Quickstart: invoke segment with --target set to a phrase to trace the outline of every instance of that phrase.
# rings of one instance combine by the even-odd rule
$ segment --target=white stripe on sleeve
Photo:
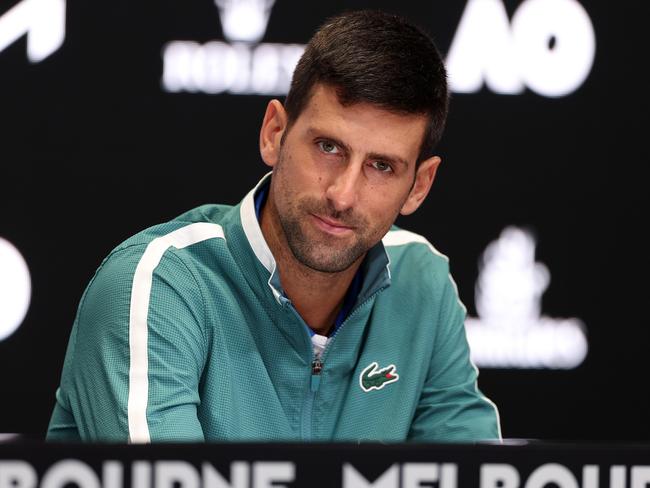
[[[222,227],[216,224],[205,222],[200,222],[187,225],[168,234],[152,240],[147,247],[138,264],[134,275],[131,294],[129,325],[129,347],[130,353],[128,401],[127,405],[128,417],[129,443],[147,443],[151,441],[146,415],[148,400],[148,314],[153,273],[167,249],[173,247],[180,249],[211,238],[225,238]]]

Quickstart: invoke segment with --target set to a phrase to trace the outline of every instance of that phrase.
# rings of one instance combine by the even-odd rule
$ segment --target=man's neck
[[[301,263],[296,259],[288,245],[270,198],[262,210],[261,223],[262,232],[275,259],[282,286],[287,296],[292,302],[297,311],[310,328],[318,334],[327,335],[334,324],[338,313],[341,309],[347,291],[362,261],[364,256],[360,257],[355,263],[346,270],[336,273],[327,273],[314,270]]]

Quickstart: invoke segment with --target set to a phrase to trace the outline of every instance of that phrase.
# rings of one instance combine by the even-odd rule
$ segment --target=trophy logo
[[[549,268],[535,259],[536,242],[533,233],[513,226],[504,229],[498,239],[488,245],[481,259],[475,293],[475,301],[478,317],[467,317],[465,325],[473,361],[480,367],[569,369],[579,366],[585,358],[588,351],[585,326],[579,318],[558,318],[545,315],[542,310],[542,296],[550,284],[551,276]]]
[[[265,33],[273,4],[276,0],[214,0],[219,10],[223,34],[229,42],[239,42],[256,43],[261,40]]]

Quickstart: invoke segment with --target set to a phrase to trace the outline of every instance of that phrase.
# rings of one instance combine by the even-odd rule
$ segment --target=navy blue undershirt
[[[351,311],[361,290],[362,278],[361,266],[357,271],[348,289],[344,298],[343,304],[335,320],[334,326],[328,336],[333,336],[338,330]],[[258,222],[261,220],[261,212],[266,200],[268,192],[268,185],[264,185],[255,196],[255,210]],[[311,328],[307,327],[308,331],[312,337],[315,333]]]

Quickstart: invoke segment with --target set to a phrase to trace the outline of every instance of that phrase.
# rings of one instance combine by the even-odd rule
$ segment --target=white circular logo
[[[0,342],[8,337],[20,326],[26,315],[29,307],[31,296],[31,280],[29,270],[24,259],[18,250],[8,241],[0,237]]]

